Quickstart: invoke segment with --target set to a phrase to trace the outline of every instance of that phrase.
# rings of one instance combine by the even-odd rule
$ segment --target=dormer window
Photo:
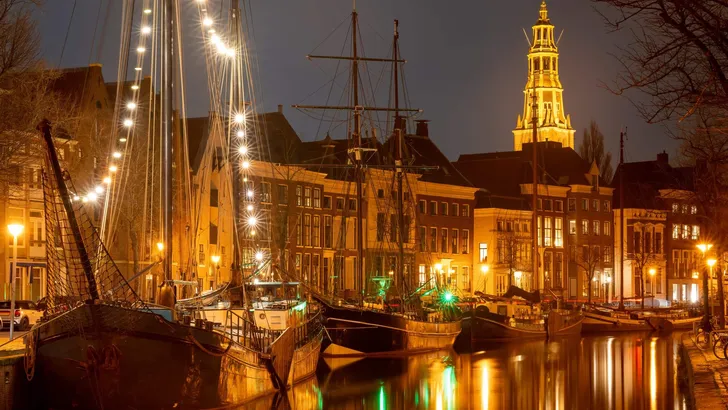
[[[592,189],[596,191],[597,190],[599,189],[598,176],[599,175],[592,175]]]

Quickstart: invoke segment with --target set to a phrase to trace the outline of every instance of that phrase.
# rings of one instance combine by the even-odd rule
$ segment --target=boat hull
[[[294,384],[302,381],[314,375],[316,371],[320,355],[323,338],[323,333],[320,333],[307,343],[295,350],[291,367],[290,374],[288,379],[290,384]]]
[[[472,342],[500,340],[518,340],[547,338],[547,332],[544,330],[516,328],[500,322],[490,319],[474,315],[468,319],[468,324],[463,327],[469,328],[470,338]]]
[[[619,318],[597,314],[589,312],[585,312],[582,327],[583,332],[588,333],[610,332],[631,331],[650,331],[655,330],[649,322],[641,319],[633,319]]]
[[[34,408],[103,408],[107,409],[150,408],[160,409],[209,407],[242,402],[276,391],[268,370],[257,353],[239,346],[235,349],[218,333],[167,321],[152,313],[105,305],[83,305],[36,329],[38,343],[30,351],[35,360],[34,375],[30,390],[45,394],[32,396]]]
[[[345,307],[332,307],[324,304],[325,327],[330,341],[323,353],[323,357],[346,357],[369,356],[404,355],[446,349],[451,347],[461,330],[461,320],[449,322],[427,322],[410,319],[403,316],[368,310],[363,310]]]

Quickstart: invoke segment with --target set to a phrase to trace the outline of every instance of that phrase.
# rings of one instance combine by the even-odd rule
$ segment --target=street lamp
[[[485,264],[481,265],[481,272],[483,273],[483,277],[484,283],[483,293],[487,293],[487,281],[488,277],[487,275],[489,271],[489,266],[488,264]]]
[[[656,272],[656,268],[650,268],[649,271],[651,287],[652,301],[651,305],[654,309],[655,286],[654,277]]]
[[[13,266],[10,277],[11,277],[11,284],[10,291],[11,295],[10,316],[10,322],[9,339],[13,340],[14,324],[15,300],[16,273],[17,267],[17,260],[18,236],[21,235],[24,229],[24,225],[16,223],[7,226],[9,232],[13,237]]]
[[[216,286],[220,284],[218,283],[219,279],[219,266],[220,256],[218,255],[211,255],[211,260],[214,266],[215,272],[216,273],[215,278],[215,282]]]
[[[710,316],[709,295],[708,278],[708,274],[707,270],[703,273],[704,315],[702,322],[701,327],[707,332],[711,330],[710,323]],[[714,246],[712,244],[702,243],[695,246],[701,251],[703,258],[706,256],[706,252]]]

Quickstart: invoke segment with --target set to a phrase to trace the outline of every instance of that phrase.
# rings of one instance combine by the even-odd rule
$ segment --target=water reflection
[[[483,350],[472,354],[459,354],[443,352],[404,359],[365,359],[334,370],[322,360],[317,377],[297,386],[288,393],[288,400],[267,398],[245,407],[252,409],[344,409],[349,410],[384,409],[544,409],[684,409],[686,404],[675,377],[678,337],[653,337],[647,333],[626,335],[574,338],[548,342],[542,341],[482,346]]]

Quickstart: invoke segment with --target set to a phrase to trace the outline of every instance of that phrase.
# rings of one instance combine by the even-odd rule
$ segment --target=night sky
[[[405,72],[411,105],[425,110],[420,119],[430,119],[430,136],[453,161],[461,153],[512,150],[512,132],[522,108],[528,46],[522,28],[529,33],[538,16],[540,0],[483,1],[403,0],[359,0],[357,5],[367,57],[384,57],[390,51],[393,19],[399,19],[401,55],[406,61]],[[316,133],[319,122],[291,108],[291,103],[324,104],[327,88],[310,98],[306,97],[328,82],[333,72],[333,64],[309,61],[304,57],[316,49],[316,54],[339,54],[348,28],[352,3],[348,0],[252,0],[255,47],[259,68],[257,87],[265,111],[274,111],[279,103],[295,129],[304,140],[323,138]],[[626,161],[651,160],[662,148],[674,155],[677,146],[664,132],[662,126],[645,124],[629,101],[605,90],[601,84],[614,82],[619,64],[611,54],[630,39],[624,34],[610,34],[588,0],[551,0],[548,4],[550,18],[558,33],[565,32],[559,44],[561,81],[564,87],[564,105],[575,129],[577,144],[590,120],[595,118],[605,135],[607,146],[618,161],[619,128],[628,126]],[[104,37],[101,57],[106,81],[116,81],[121,7],[120,0],[76,0],[76,10],[61,67],[82,66],[96,61],[98,43]],[[201,53],[199,30],[193,19],[186,18],[185,53],[189,116],[205,116],[208,109],[204,62]],[[50,0],[38,14],[42,41],[42,56],[50,66],[57,67],[74,0]],[[96,45],[92,48],[99,1],[103,2]],[[184,16],[193,17],[193,0],[181,0]],[[104,26],[106,3],[112,2],[108,24]],[[342,21],[342,27],[317,48]],[[336,138],[344,138],[343,133],[331,134]],[[377,100],[378,105],[387,105],[387,101]]]

